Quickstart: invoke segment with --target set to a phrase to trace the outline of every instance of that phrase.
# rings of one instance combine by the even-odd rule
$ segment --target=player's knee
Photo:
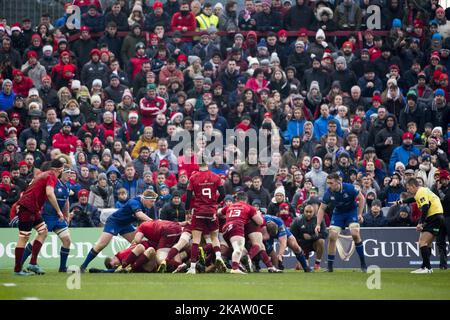
[[[145,247],[141,244],[137,244],[133,251],[135,251],[135,254],[139,255],[140,254],[144,252],[145,251]]]
[[[325,244],[325,240],[323,239],[318,239],[316,242],[317,245],[322,246]]]
[[[146,249],[144,247],[144,251],[145,249],[144,253],[148,258],[156,253],[156,250],[152,247],[150,247]]]
[[[36,228],[36,230],[39,236],[47,236],[48,232],[47,225],[44,223],[40,225]]]
[[[351,223],[349,226],[350,231],[352,235],[356,235],[357,233],[359,236],[360,224],[358,223]]]

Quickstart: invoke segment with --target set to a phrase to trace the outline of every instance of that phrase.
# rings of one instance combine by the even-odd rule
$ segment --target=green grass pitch
[[[15,277],[10,270],[2,269],[0,273],[0,299],[160,299],[176,300],[193,299],[221,300],[234,299],[296,299],[446,299],[450,299],[450,270],[444,271],[435,269],[433,274],[420,275],[410,274],[408,269],[381,269],[381,289],[368,289],[366,284],[371,274],[364,274],[356,270],[338,270],[332,274],[318,272],[306,274],[302,272],[290,270],[282,274],[270,274],[265,271],[244,275],[220,274],[200,274],[196,275],[174,274],[81,274],[80,289],[69,290],[66,285],[70,275],[49,270],[45,276]]]

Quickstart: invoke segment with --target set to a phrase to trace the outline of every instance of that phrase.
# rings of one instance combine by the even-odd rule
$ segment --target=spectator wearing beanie
[[[21,68],[21,70],[25,76],[28,76],[32,81],[35,88],[40,89],[42,85],[41,79],[47,74],[45,67],[40,64],[38,60],[38,56],[36,52],[34,51],[29,51],[27,55],[28,60],[27,61]]]
[[[416,93],[413,89],[407,92],[407,102],[405,108],[400,111],[399,125],[402,130],[406,132],[408,128],[408,123],[412,122],[416,123],[417,129],[419,132],[423,132],[424,120],[424,116],[422,108],[417,103],[418,98]]]
[[[108,185],[108,181],[107,177],[105,173],[99,174],[97,183],[95,185],[91,186],[89,196],[88,203],[100,209],[113,208],[114,206],[114,200],[113,191],[112,187]]]
[[[402,144],[398,147],[394,149],[390,158],[389,165],[389,172],[393,172],[395,168],[395,164],[399,161],[406,166],[411,155],[413,154],[420,155],[420,151],[413,144],[413,135],[409,132],[405,132],[402,136]]]
[[[402,139],[403,131],[398,128],[397,120],[394,115],[389,114],[385,120],[385,127],[375,135],[375,147],[378,157],[386,163],[388,163],[394,149],[402,144]],[[393,171],[393,165],[392,168]]]
[[[3,171],[1,175],[0,192],[0,198],[3,203],[11,207],[15,202],[17,202],[20,196],[21,190],[17,186],[12,183],[12,179],[11,174],[9,171]]]
[[[160,219],[163,220],[178,222],[183,223],[186,219],[186,211],[183,203],[182,202],[182,194],[178,191],[174,191],[172,195],[171,201],[165,204],[162,208],[160,214]]]
[[[385,218],[381,209],[382,209],[382,204],[380,200],[376,199],[375,200],[374,199],[370,208],[370,212],[363,216],[363,221],[362,226],[365,227],[382,227],[386,226],[388,222],[386,218]]]
[[[89,194],[90,192],[86,189],[81,189],[78,193],[78,202],[74,204],[70,207],[70,217],[71,215],[70,223],[70,227],[98,227],[102,226],[100,219],[100,211],[94,206],[88,203]]]

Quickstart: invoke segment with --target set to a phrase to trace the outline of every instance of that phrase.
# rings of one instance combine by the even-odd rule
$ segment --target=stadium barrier
[[[361,233],[368,265],[376,265],[381,268],[416,268],[421,265],[421,260],[417,241],[418,235],[414,228],[361,228]],[[70,230],[72,238],[71,252],[68,261],[68,265],[81,265],[85,257],[102,232],[102,228],[74,228]],[[17,229],[1,229],[0,236],[0,269],[12,269],[14,265],[14,250],[17,238]],[[57,269],[59,265],[59,258],[60,242],[56,234],[50,233],[42,248],[38,262],[43,268]],[[340,237],[338,245],[338,257],[335,263],[336,268],[359,268],[359,260],[352,244],[351,237],[345,235]],[[115,237],[109,246],[91,263],[91,267],[104,268],[103,261],[106,256],[111,256],[129,246],[128,242],[120,237]],[[284,265],[288,268],[295,268],[296,259],[290,250],[286,250]],[[435,242],[432,248],[432,265],[437,267],[439,263],[439,257]],[[322,264],[324,268],[326,261],[326,252]]]

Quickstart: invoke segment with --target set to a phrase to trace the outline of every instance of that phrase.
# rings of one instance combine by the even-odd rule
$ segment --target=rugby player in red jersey
[[[128,272],[132,271],[135,272],[154,272],[157,266],[156,257],[156,250],[151,245],[148,241],[143,241],[138,244],[133,244],[129,247],[119,252],[114,256],[105,258],[105,267],[110,270],[115,268],[115,272],[119,272],[123,271]]]
[[[14,271],[16,275],[31,275],[33,271],[36,274],[45,274],[44,270],[37,265],[37,258],[43,243],[48,233],[47,227],[42,218],[41,213],[44,203],[48,200],[51,205],[55,210],[61,221],[65,219],[63,212],[59,206],[54,191],[57,181],[63,170],[63,162],[55,158],[50,164],[50,169],[37,175],[33,180],[29,186],[23,193],[20,198],[13,206],[12,210],[15,210],[18,217],[19,238],[16,245],[15,252],[15,264]],[[33,228],[37,231],[37,235],[33,242],[31,260],[26,272],[22,270],[22,262],[23,254]]]
[[[245,225],[252,220],[258,225],[262,225],[264,221],[261,215],[257,213],[256,209],[247,203],[247,195],[243,192],[238,192],[236,195],[236,202],[222,209],[222,213],[225,213],[226,222],[222,229],[224,238],[233,248],[232,261],[232,268],[231,273],[236,274],[246,274],[242,271],[239,268],[240,261],[245,248]]]
[[[145,237],[148,240],[152,247],[156,248],[156,253],[157,263],[160,264],[165,260],[170,249],[173,246],[178,242],[182,233],[182,229],[181,225],[177,222],[168,221],[162,220],[153,220],[142,223],[138,228],[134,238],[133,243],[141,243]]]
[[[198,258],[199,246],[202,235],[210,235],[216,258],[215,262],[218,272],[226,272],[227,269],[221,255],[219,238],[218,240],[219,227],[217,215],[218,203],[224,199],[225,195],[225,191],[219,176],[209,171],[207,162],[203,161],[199,167],[199,171],[193,174],[189,180],[186,203],[186,208],[191,209],[192,217],[191,223],[192,227],[191,265],[187,273],[192,274],[196,274],[196,265]]]

